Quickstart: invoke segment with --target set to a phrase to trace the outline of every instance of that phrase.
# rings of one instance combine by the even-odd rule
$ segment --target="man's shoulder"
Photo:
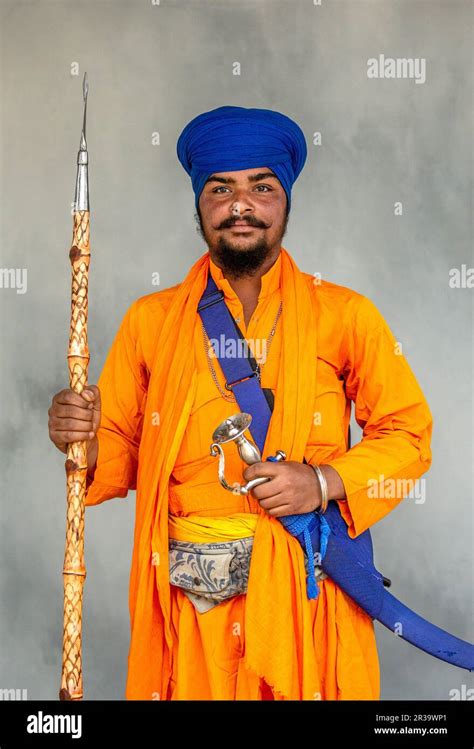
[[[305,273],[308,283],[313,291],[313,297],[317,306],[317,311],[320,316],[337,321],[338,325],[349,330],[357,331],[361,334],[370,330],[374,330],[386,325],[385,319],[376,304],[366,295],[352,288],[339,284]]]
[[[140,296],[129,304],[122,323],[135,343],[137,353],[144,363],[147,369],[151,371],[156,351],[156,346],[159,339],[159,334],[164,324],[168,309],[180,284],[177,285]]]
[[[180,283],[173,286],[143,295],[134,300],[130,307],[131,311],[140,318],[145,317],[153,317],[162,318],[166,313],[173,299],[179,288]]]
[[[319,303],[328,308],[332,308],[336,310],[345,309],[349,307],[354,310],[362,304],[368,299],[361,293],[349,287],[329,281],[317,275],[312,275],[308,273],[304,273],[309,286],[313,292]]]

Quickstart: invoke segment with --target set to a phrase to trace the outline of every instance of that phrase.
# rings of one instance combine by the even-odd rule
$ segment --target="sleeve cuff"
[[[116,487],[94,480],[86,485],[85,506],[96,505],[101,503],[108,499],[116,497],[126,497],[128,493],[128,487]]]
[[[352,459],[346,454],[324,463],[332,466],[339,474],[344,484],[347,500],[337,500],[341,514],[347,525],[349,537],[354,538],[362,533],[381,519],[397,506],[411,491],[411,486],[427,469],[422,460],[411,461],[408,465],[403,466],[397,471],[384,477],[384,481],[379,484],[381,488],[381,496],[375,497],[371,495],[372,488],[368,483],[362,484],[354,481],[354,466],[350,465]],[[394,496],[389,493],[388,486],[393,486],[393,482],[400,481],[400,487],[407,487]],[[406,482],[410,482],[409,489]]]
[[[136,488],[136,462],[132,446],[121,436],[107,429],[100,427],[97,432],[97,436],[99,444],[98,457],[93,479],[86,478],[86,493],[84,502],[86,506],[99,504],[108,499],[116,497],[126,497],[129,490]]]

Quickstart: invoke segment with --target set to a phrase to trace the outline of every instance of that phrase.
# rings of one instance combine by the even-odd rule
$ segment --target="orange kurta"
[[[258,359],[263,350],[254,349],[268,336],[282,298],[283,310],[262,373],[262,387],[272,387],[276,400],[263,457],[283,448],[290,458],[333,465],[344,481],[348,500],[338,502],[352,538],[374,524],[399,503],[404,495],[375,498],[368,493],[368,481],[375,478],[382,486],[394,479],[416,479],[429,469],[432,417],[425,399],[385,320],[370,300],[352,290],[300,272],[285,249],[263,278],[258,304],[246,328],[239,298],[207,253],[192,267],[202,285],[184,293],[185,283],[136,299],[125,315],[99,379],[103,410],[96,472],[85,501],[90,506],[137,488],[135,539],[130,586],[131,642],[126,697],[135,699],[380,699],[379,667],[373,622],[330,578],[320,581],[318,599],[307,600],[302,549],[275,518],[270,518],[252,496],[238,496],[225,490],[217,480],[217,459],[208,454],[213,429],[224,419],[240,410],[237,404],[224,400],[215,385],[208,366],[200,317],[191,313],[202,292],[206,264]],[[261,515],[254,542],[248,593],[225,601],[204,614],[199,614],[180,588],[166,584],[167,559],[164,514],[217,516],[249,511]],[[227,482],[242,481],[243,464],[233,446],[225,451]],[[355,404],[355,416],[363,431],[363,440],[348,451],[346,440],[352,400]],[[169,343],[173,325],[183,323],[179,293],[188,312],[188,324],[174,348]],[[165,371],[174,371],[174,384],[164,397]],[[212,360],[222,387],[225,381],[216,359]],[[163,440],[161,461],[156,443]]]

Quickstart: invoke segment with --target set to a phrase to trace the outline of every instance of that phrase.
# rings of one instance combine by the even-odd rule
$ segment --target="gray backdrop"
[[[277,109],[298,120],[308,140],[308,160],[294,187],[289,229],[283,243],[303,270],[357,290],[371,298],[388,321],[420,383],[434,415],[433,464],[426,478],[426,502],[408,498],[373,529],[377,566],[393,580],[392,591],[425,616],[463,638],[472,640],[472,289],[449,287],[450,269],[472,266],[470,209],[472,162],[471,2],[383,2],[288,0],[178,0],[111,2],[1,1],[1,268],[27,269],[27,289],[1,288],[2,479],[0,573],[2,587],[0,688],[27,688],[28,699],[57,699],[60,678],[62,634],[62,570],[65,536],[65,458],[49,441],[47,423],[52,394],[68,385],[66,361],[70,305],[71,212],[82,112],[82,75],[89,75],[88,135],[92,216],[89,332],[91,356],[89,381],[95,384],[121,318],[134,298],[153,291],[152,273],[160,272],[162,288],[178,283],[205,248],[194,222],[194,194],[175,154],[176,140],[183,126],[198,113],[226,104]],[[128,586],[133,534],[135,493],[87,510],[83,647],[86,698],[124,698],[129,637]],[[376,623],[382,674],[382,699],[451,699],[472,686],[470,674],[423,654]],[[426,80],[367,78],[367,59],[385,57],[426,59]],[[403,203],[403,216],[393,213],[396,201]],[[322,145],[312,145],[315,132],[321,132]]]

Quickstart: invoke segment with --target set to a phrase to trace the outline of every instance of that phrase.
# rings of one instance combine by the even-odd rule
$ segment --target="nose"
[[[237,201],[232,204],[231,208],[231,212],[233,215],[237,217],[241,217],[241,208],[240,203]]]
[[[230,209],[231,215],[236,219],[243,218],[245,214],[251,213],[252,215],[254,210],[252,206],[247,204],[242,200],[236,200],[231,204]]]

